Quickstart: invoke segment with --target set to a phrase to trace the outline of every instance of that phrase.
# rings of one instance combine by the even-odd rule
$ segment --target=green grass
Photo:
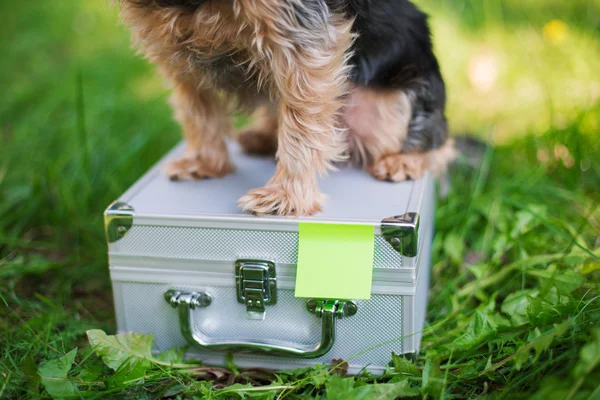
[[[382,377],[344,378],[319,368],[273,374],[265,371],[213,370],[193,365],[167,367],[178,355],[173,352],[156,359],[132,357],[133,370],[112,371],[90,347],[85,332],[97,328],[113,334],[115,328],[101,214],[107,204],[113,200],[180,138],[165,101],[167,93],[151,68],[130,50],[127,32],[117,22],[117,11],[104,2],[66,0],[51,2],[2,2],[0,8],[4,22],[0,26],[0,239],[0,398],[49,397],[50,393],[85,398],[158,398],[169,395],[184,398],[393,398],[400,395],[442,398],[600,399],[600,208],[600,74],[599,1],[420,0],[432,17],[438,51],[450,90],[449,118],[457,131],[468,131],[497,143],[472,164],[465,158],[452,169],[450,194],[438,203],[432,285],[422,352],[414,363],[396,356],[394,366]],[[488,88],[477,84],[467,66],[478,61],[498,73]],[[548,21],[560,19],[568,29],[559,39],[542,33]],[[149,338],[138,338],[137,354],[143,355]]]

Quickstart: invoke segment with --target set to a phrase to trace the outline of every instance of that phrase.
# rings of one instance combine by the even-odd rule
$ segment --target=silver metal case
[[[187,182],[171,182],[161,171],[165,162],[182,154],[184,145],[180,144],[105,211],[105,219],[118,328],[119,332],[133,331],[154,335],[156,352],[189,345],[188,355],[211,365],[224,365],[229,353],[238,366],[288,369],[343,359],[348,360],[350,373],[357,373],[364,369],[381,374],[391,359],[391,353],[416,353],[419,349],[427,303],[434,210],[434,182],[430,174],[418,180],[401,183],[379,182],[360,169],[343,167],[321,179],[320,188],[328,197],[324,212],[303,218],[245,215],[236,206],[237,199],[250,189],[264,185],[274,172],[275,162],[271,159],[246,156],[233,144],[230,150],[238,171],[222,179]],[[298,244],[298,221],[372,225],[375,229],[372,292],[370,300],[295,298],[294,293]]]

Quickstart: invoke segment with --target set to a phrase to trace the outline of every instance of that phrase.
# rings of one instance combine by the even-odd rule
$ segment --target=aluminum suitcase
[[[329,365],[335,360],[348,360],[350,374],[366,369],[381,374],[391,359],[391,354],[418,353],[427,304],[434,211],[434,181],[429,174],[418,180],[401,183],[379,182],[362,170],[344,166],[320,180],[320,188],[328,197],[324,211],[314,216],[301,218],[268,216],[260,217],[244,214],[236,206],[237,199],[250,189],[262,186],[272,175],[276,164],[272,159],[247,156],[235,145],[231,145],[231,154],[238,171],[222,179],[187,182],[172,182],[161,172],[165,161],[182,155],[184,147],[182,142],[105,211],[105,220],[118,331],[154,334],[155,351],[163,351],[173,347],[188,347],[187,355],[211,365],[224,365],[230,356],[238,367],[295,368],[321,363]],[[369,300],[299,298],[294,295],[298,246],[298,225],[306,222],[340,224],[372,225],[375,233],[371,295]]]

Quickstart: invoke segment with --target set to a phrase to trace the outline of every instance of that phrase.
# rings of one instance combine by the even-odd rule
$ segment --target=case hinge
[[[275,263],[271,261],[243,259],[235,261],[235,273],[237,294],[237,298],[239,303],[245,304],[249,318],[254,319],[264,319],[265,313],[265,306],[276,304],[277,297],[276,276]]]
[[[328,310],[332,310],[338,319],[355,315],[358,309],[358,305],[356,301],[352,300],[343,300],[321,299],[311,298],[307,300],[306,305],[308,311],[320,317]]]

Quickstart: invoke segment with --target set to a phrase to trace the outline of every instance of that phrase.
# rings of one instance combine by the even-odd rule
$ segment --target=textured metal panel
[[[381,236],[375,236],[374,259],[374,268],[400,268],[404,267],[402,255],[398,252]]]
[[[175,347],[182,347],[188,345],[179,331],[178,313],[164,301],[163,294],[170,289],[208,292],[212,297],[212,304],[205,308],[195,310],[196,329],[214,339],[269,339],[280,343],[309,345],[317,343],[320,338],[321,320],[306,310],[305,299],[295,298],[291,290],[279,290],[278,304],[268,307],[264,321],[247,319],[245,307],[237,302],[235,289],[231,287],[169,285],[138,283],[121,283],[122,303],[115,305],[125,326],[119,326],[119,331],[132,331],[155,335],[155,349],[162,351]],[[304,360],[281,357],[236,354],[234,359],[247,359],[265,367],[283,363],[292,367],[321,363],[330,364],[331,360],[349,358],[375,346],[375,348],[353,359],[352,364],[384,366],[391,360],[391,352],[402,353],[402,346],[400,340],[377,347],[382,344],[402,337],[402,296],[374,295],[371,300],[358,300],[358,314],[337,321],[337,337],[333,348],[328,354],[320,358]],[[199,359],[214,356],[217,352],[194,352]]]
[[[142,225],[134,226],[123,239],[111,245],[111,250],[125,255],[154,256],[168,258],[232,261],[239,258],[247,258],[270,259],[280,263],[297,264],[298,235],[296,232],[220,229],[152,226]],[[374,268],[402,268],[402,256],[388,244],[382,236],[376,236],[375,243]]]

